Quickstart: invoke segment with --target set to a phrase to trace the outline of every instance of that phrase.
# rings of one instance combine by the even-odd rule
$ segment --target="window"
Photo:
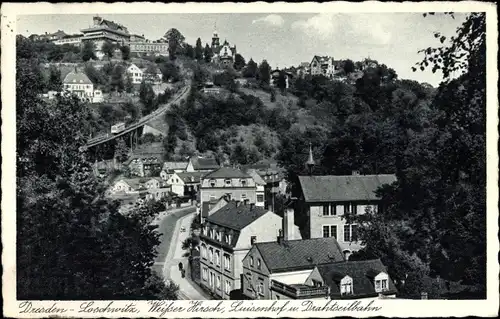
[[[329,214],[329,205],[325,204],[324,206],[323,204],[323,216],[328,216]]]
[[[209,260],[212,264],[213,262],[213,248],[209,248]]]
[[[350,214],[351,210],[350,209],[350,205],[348,204],[344,204],[344,214]]]
[[[215,180],[210,180],[210,185],[211,187],[215,187],[216,185]]]
[[[257,287],[257,291],[260,295],[264,295],[264,286],[263,279],[259,278],[258,286]]]
[[[202,258],[206,259],[207,257],[207,250],[205,245],[202,245],[201,248],[201,252]]]
[[[246,182],[247,182],[244,178],[243,180],[242,178],[241,183],[242,186],[246,186]]]
[[[250,265],[252,268],[254,264],[254,260],[252,256],[250,258]]]
[[[341,280],[341,295],[349,295],[353,293],[352,280],[351,278],[347,276]]]
[[[224,269],[226,270],[230,270],[231,266],[230,264],[231,260],[229,255],[225,254],[224,257]]]
[[[220,241],[221,239],[221,235],[220,231],[216,231],[215,238],[216,240]]]
[[[264,202],[264,195],[262,194],[257,194],[257,202]]]
[[[208,270],[207,268],[203,268],[202,275],[203,280],[207,281],[206,280],[208,279]]]
[[[275,299],[278,300],[280,300],[280,296],[279,295],[275,295]]]
[[[231,186],[231,180],[230,179],[226,179],[225,181],[225,185],[227,186]]]
[[[386,279],[382,280],[381,279],[382,285],[382,290],[387,290],[388,288],[388,280],[384,280]]]
[[[210,201],[214,201],[216,198],[214,195],[210,195],[209,199]]]
[[[312,282],[313,286],[316,287],[321,287],[322,285],[323,284],[319,281],[313,279]]]
[[[386,291],[389,289],[388,284],[388,278],[387,274],[386,274],[382,272],[383,273],[381,273],[375,277],[375,291],[377,292],[381,292]]]
[[[242,193],[244,194],[241,194],[241,199],[243,202],[246,198],[246,194]]]
[[[251,245],[252,245],[256,242],[256,238],[258,237],[255,236],[251,236]]]
[[[259,257],[257,260],[257,267],[260,271],[261,267],[261,260]]]
[[[215,230],[211,229],[209,231],[209,236],[210,238],[214,238],[214,231]]]
[[[324,238],[333,237],[336,239],[337,239],[337,226],[335,225],[324,225],[323,228],[323,236]]]
[[[217,249],[215,255],[215,264],[219,266],[220,266],[220,253]]]
[[[231,285],[230,281],[226,280],[225,283],[225,292],[226,294],[230,294],[231,289]]]
[[[217,276],[216,281],[216,287],[219,291],[221,288],[221,276]]]
[[[247,289],[248,291],[252,291],[252,276],[251,272],[247,272],[247,276],[245,277],[247,277],[248,285]]]
[[[330,207],[330,215],[334,215],[338,214],[336,212],[336,206],[335,204],[331,204]]]
[[[351,241],[356,241],[358,240],[357,233],[357,225],[351,225]]]
[[[351,211],[352,214],[357,214],[357,206],[356,204],[352,204]]]
[[[344,225],[344,242],[358,241],[357,230],[357,225]]]

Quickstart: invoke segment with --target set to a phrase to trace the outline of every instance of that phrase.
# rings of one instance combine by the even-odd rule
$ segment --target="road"
[[[182,278],[181,274],[178,268],[179,261],[183,263],[185,269],[188,267],[188,258],[182,256],[186,251],[182,250],[182,243],[189,235],[190,224],[195,214],[195,208],[191,206],[164,213],[163,217],[159,223],[159,230],[162,234],[159,250],[159,254],[155,263],[157,269],[161,268],[164,279],[171,280],[179,286],[179,291],[178,295],[179,299],[188,300],[204,300],[211,299],[197,286],[186,278]],[[183,226],[186,231],[184,232],[180,231]]]

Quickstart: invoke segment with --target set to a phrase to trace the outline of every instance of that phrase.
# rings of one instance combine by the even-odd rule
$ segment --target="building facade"
[[[94,85],[85,73],[76,70],[68,73],[65,77],[62,82],[64,91],[77,96],[83,100],[93,101],[94,97]],[[100,91],[95,90],[99,92],[95,95],[100,96]]]
[[[167,56],[169,55],[168,48],[168,43],[164,42],[153,42],[142,40],[138,41],[131,41],[127,43],[130,49],[130,53],[143,54],[155,54]]]
[[[66,44],[76,46],[81,46],[81,44],[83,36],[82,34],[76,34],[74,35],[67,35],[59,39],[53,41],[54,44],[59,45],[64,45]]]
[[[334,238],[322,238],[299,240],[290,239],[290,234],[285,232],[274,241],[256,243],[248,253],[243,260],[242,292],[247,298],[254,299],[324,299],[328,297],[329,291],[327,287],[309,287],[304,284],[317,265],[335,262],[339,262],[344,260],[340,247]],[[293,211],[285,213],[293,217]]]
[[[240,292],[243,259],[253,245],[258,242],[275,240],[283,223],[282,218],[275,214],[253,204],[231,201],[206,218],[202,229],[200,249],[201,256],[200,260],[201,266],[201,286],[220,299],[234,299]],[[296,225],[293,232],[301,236]]]
[[[226,39],[221,46],[220,39],[218,35],[217,31],[214,31],[212,38],[212,42],[211,46],[213,54],[212,62],[221,64],[227,66],[232,66],[234,62],[237,53],[236,46],[230,46],[229,42]]]
[[[181,197],[185,197],[188,196],[194,199],[198,193],[200,189],[201,178],[205,174],[202,172],[174,172],[167,181],[168,184],[171,185],[171,191]]]
[[[93,19],[93,24],[91,27],[80,30],[83,34],[82,41],[92,41],[95,45],[98,51],[100,51],[104,42],[108,41],[122,45],[123,45],[130,40],[130,34],[127,28],[119,24],[112,21],[101,18],[102,17],[95,16]]]
[[[227,196],[229,200],[233,200],[255,204],[257,199],[256,196],[257,186],[253,178],[249,175],[237,169],[228,167],[222,167],[212,172],[207,174],[202,178],[200,192],[200,197],[202,218],[207,217],[213,203],[222,197]]]
[[[299,176],[300,192],[298,209],[309,216],[309,224],[310,238],[332,237],[336,238],[346,255],[362,248],[357,236],[357,225],[349,221],[348,216],[370,213],[376,213],[379,208],[380,200],[374,192],[383,184],[390,184],[396,181],[395,175],[359,175],[354,171],[354,175],[338,176]]]
[[[143,177],[158,176],[161,171],[162,165],[159,156],[145,155],[134,155],[125,162],[129,170],[131,176],[136,176]]]
[[[314,56],[310,64],[309,70],[311,75],[322,75],[327,77],[331,79],[339,68],[338,64],[332,57],[326,56]]]

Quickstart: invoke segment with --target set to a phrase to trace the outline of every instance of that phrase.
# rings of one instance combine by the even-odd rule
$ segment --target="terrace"
[[[289,297],[292,299],[303,299],[320,298],[322,297],[327,298],[329,295],[329,287],[327,286],[315,287],[307,285],[301,284],[296,284],[288,285],[278,281],[272,279],[271,284],[271,290],[273,290]]]

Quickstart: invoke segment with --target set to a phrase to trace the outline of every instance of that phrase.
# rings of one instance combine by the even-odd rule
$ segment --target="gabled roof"
[[[375,191],[382,185],[387,184],[391,184],[396,181],[396,175],[350,175],[340,176],[329,175],[325,176],[299,176],[300,185],[306,202],[319,202],[342,201],[365,200],[378,200]]]
[[[220,167],[215,159],[216,158],[207,158],[196,156],[191,156],[190,160],[195,170],[207,170],[216,169]]]
[[[129,186],[135,190],[138,190],[142,185],[145,181],[144,178],[131,178],[127,179],[121,179],[116,182],[118,182],[122,181],[129,185]]]
[[[255,169],[249,169],[247,172],[247,174],[251,176],[257,185],[261,185],[265,186],[267,184],[265,180],[259,175]]]
[[[65,77],[63,81],[63,84],[93,84],[86,74],[82,72],[80,72],[70,71]]]
[[[374,295],[379,295],[375,290],[373,278],[382,272],[387,274],[387,270],[380,260],[381,259],[373,259],[375,260],[353,261],[348,261],[321,265],[317,266],[318,271],[327,285],[331,287],[331,297],[335,296],[336,298],[340,295],[339,280],[344,277],[349,275],[353,280],[353,297],[360,297]],[[388,291],[384,292],[384,294],[395,294],[397,290],[392,280],[389,277],[388,284]]]
[[[166,170],[175,170],[186,169],[188,163],[186,162],[165,162],[163,166],[163,169]]]
[[[204,176],[204,179],[208,179],[211,178],[215,179],[226,178],[250,178],[251,176],[245,173],[238,169],[229,167],[221,167],[215,170],[216,171],[211,172]]]
[[[337,241],[333,236],[328,238],[319,238],[300,240],[291,240],[280,243],[276,241],[272,242],[256,243],[255,245],[271,273],[292,271],[299,270],[311,269],[320,264],[342,261],[344,260],[344,256],[340,247]]]
[[[241,203],[239,205],[234,201],[232,201],[227,204],[206,218],[206,221],[211,223],[229,228],[235,230],[240,230],[244,228],[252,223],[256,220],[264,215],[269,212],[263,208],[253,205]]]
[[[205,173],[203,172],[180,172],[175,174],[185,183],[200,183],[201,179]]]

